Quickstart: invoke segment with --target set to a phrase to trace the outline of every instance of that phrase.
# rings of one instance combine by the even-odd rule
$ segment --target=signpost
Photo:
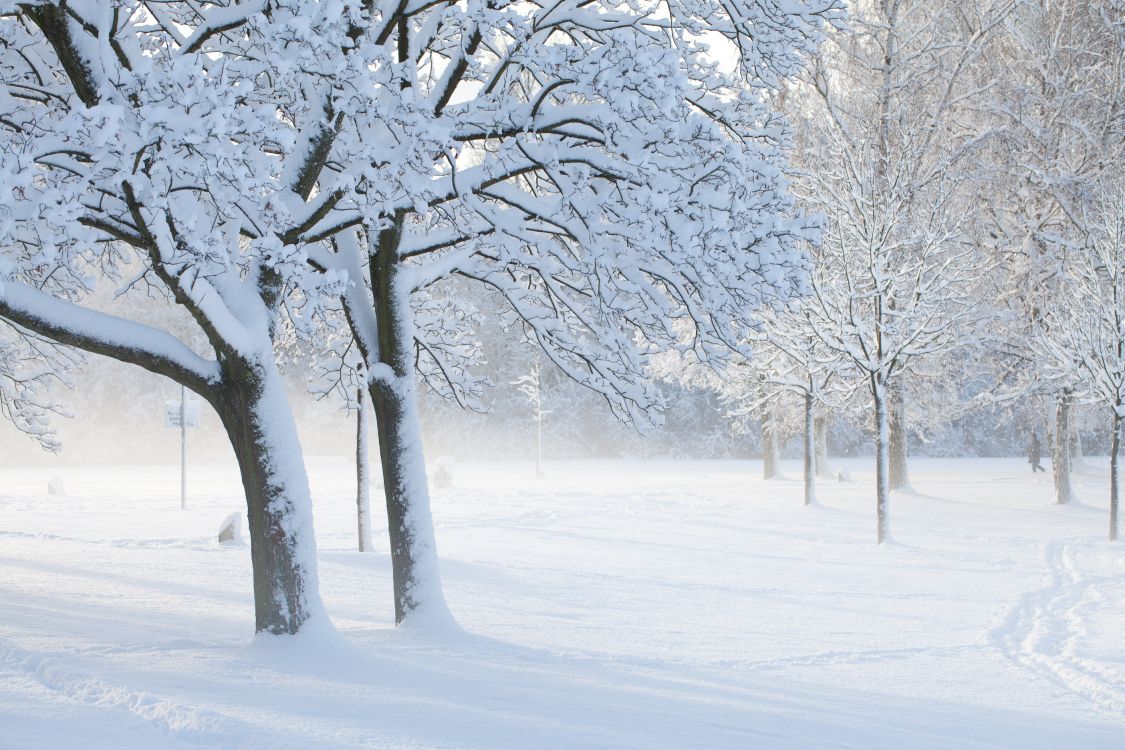
[[[165,415],[165,422],[166,428],[179,428],[181,436],[181,510],[186,509],[186,428],[191,427],[197,427],[200,421],[201,410],[199,401],[186,402],[186,389],[181,385],[181,397],[179,401],[172,400],[166,402]]]

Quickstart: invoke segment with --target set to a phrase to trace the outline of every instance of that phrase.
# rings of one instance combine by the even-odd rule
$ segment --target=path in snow
[[[1090,637],[1086,617],[1099,609],[1117,607],[1110,621],[1125,626],[1125,577],[1119,575],[1092,575],[1081,570],[1074,543],[1060,541],[1046,543],[1044,557],[1050,580],[1043,588],[1026,593],[1002,626],[993,632],[996,644],[1009,658],[1048,677],[1111,715],[1125,718],[1125,665],[1091,658],[1082,654],[1083,641]],[[1117,633],[1109,632],[1107,637],[1125,640],[1125,631],[1118,629]]]

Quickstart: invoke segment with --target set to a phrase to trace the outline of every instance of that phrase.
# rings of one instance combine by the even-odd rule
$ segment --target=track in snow
[[[59,697],[97,708],[115,710],[154,727],[166,735],[191,744],[214,745],[217,740],[230,741],[238,737],[228,718],[207,710],[184,705],[148,692],[132,690],[93,676],[79,673],[63,666],[58,658],[21,649],[8,640],[0,638],[0,675],[7,673],[31,680]]]
[[[1125,717],[1125,674],[1094,661],[1077,656],[1075,647],[1087,631],[1082,611],[1089,608],[1104,596],[1104,585],[1120,584],[1117,579],[1104,576],[1091,576],[1081,570],[1070,544],[1063,542],[1051,542],[1045,545],[1044,557],[1051,578],[1046,586],[1024,595],[1003,624],[992,632],[992,640],[1005,656],[1021,666],[1029,668],[1094,704],[1099,710]]]

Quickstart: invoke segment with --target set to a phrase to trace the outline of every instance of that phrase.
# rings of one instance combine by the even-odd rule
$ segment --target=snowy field
[[[311,460],[323,596],[340,636],[320,631],[292,639],[254,638],[248,548],[215,542],[219,521],[241,505],[234,469],[193,469],[188,511],[179,511],[178,467],[0,470],[0,748],[168,748],[185,747],[577,749],[659,748],[1125,748],[1125,543],[1106,543],[1105,471],[1099,464],[1077,478],[1080,505],[1053,506],[1049,474],[1032,477],[1020,459],[913,461],[915,493],[891,498],[893,545],[875,547],[870,461],[838,461],[857,481],[820,484],[818,507],[803,509],[797,463],[785,465],[791,481],[762,482],[760,462],[573,462],[549,464],[541,481],[527,464],[457,465],[450,488],[434,490],[434,509],[447,598],[464,632],[426,635],[394,629],[385,527],[376,527],[377,554],[354,553],[352,467],[344,461]],[[47,496],[47,481],[56,472],[65,479],[68,497]]]

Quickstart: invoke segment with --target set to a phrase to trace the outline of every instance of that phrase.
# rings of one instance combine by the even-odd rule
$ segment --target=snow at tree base
[[[1121,435],[1125,409],[1125,0],[7,0],[0,3],[0,747],[753,748],[1125,748],[1125,548],[1119,537]]]

